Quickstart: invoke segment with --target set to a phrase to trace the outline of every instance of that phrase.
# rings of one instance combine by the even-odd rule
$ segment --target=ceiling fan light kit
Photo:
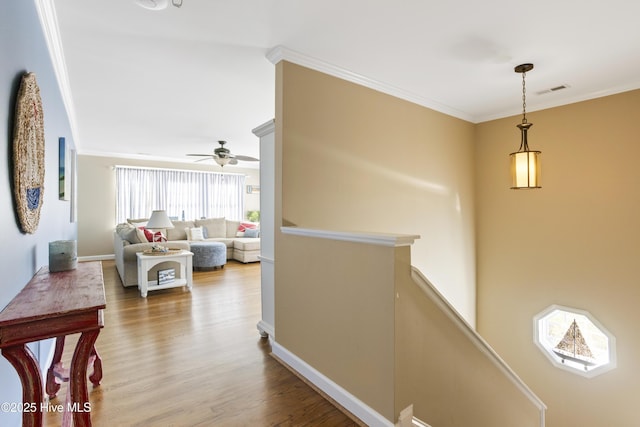
[[[528,130],[533,124],[528,122],[526,116],[526,89],[525,80],[526,72],[530,71],[534,68],[533,64],[527,63],[519,65],[514,68],[514,72],[522,74],[522,87],[523,115],[522,122],[516,126],[521,130],[521,143],[518,151],[510,154],[511,162],[511,172],[512,182],[511,189],[530,189],[541,188],[540,177],[540,151],[530,150],[528,145],[527,134]]]
[[[217,157],[214,159],[216,163],[222,167],[228,164],[229,164],[231,159],[227,157]]]
[[[220,144],[220,147],[214,149],[214,154],[187,154],[187,156],[199,156],[205,158],[196,161],[201,161],[205,160],[212,159],[219,165],[223,167],[228,164],[233,165],[238,164],[238,160],[245,161],[259,161],[259,159],[253,157],[241,155],[235,155],[230,152],[230,150],[223,146],[228,142],[221,140],[217,142]]]

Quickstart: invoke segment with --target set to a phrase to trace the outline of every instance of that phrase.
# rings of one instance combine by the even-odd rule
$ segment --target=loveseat
[[[126,223],[118,224],[114,233],[114,253],[116,266],[123,286],[138,286],[137,267],[137,253],[150,249],[155,244],[160,244],[169,248],[190,250],[190,243],[196,241],[202,241],[223,242],[227,248],[227,259],[232,259],[245,263],[259,261],[260,249],[259,229],[257,224],[227,220],[223,218],[209,218],[191,221],[172,221],[174,228],[150,231],[145,229],[147,219],[130,219]],[[155,270],[151,270],[149,274],[155,274]],[[160,265],[155,269],[163,267]]]

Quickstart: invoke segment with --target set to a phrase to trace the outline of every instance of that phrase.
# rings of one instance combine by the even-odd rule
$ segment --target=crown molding
[[[290,62],[363,86],[413,103],[469,122],[475,122],[475,118],[471,115],[433,100],[425,98],[409,91],[382,82],[354,72],[287,48],[283,46],[276,46],[266,54],[266,58],[274,65],[283,60]]]
[[[67,115],[75,148],[78,150],[79,146],[79,141],[77,123],[72,98],[70,85],[64,55],[55,7],[52,0],[35,0],[35,3],[43,32],[50,56]]]
[[[275,130],[275,119],[271,119],[265,123],[253,129],[252,128],[252,133],[258,137],[262,137],[266,135]]]

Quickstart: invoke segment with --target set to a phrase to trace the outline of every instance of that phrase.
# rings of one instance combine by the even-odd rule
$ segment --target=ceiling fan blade
[[[235,158],[239,160],[246,161],[259,161],[259,159],[253,157],[241,155],[234,155]]]
[[[213,155],[211,154],[185,154],[188,156],[202,156],[213,157]]]

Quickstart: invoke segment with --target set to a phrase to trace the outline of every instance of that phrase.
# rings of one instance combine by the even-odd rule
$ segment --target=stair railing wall
[[[449,426],[472,425],[477,427],[486,426],[509,425],[544,427],[546,406],[474,329],[468,324],[425,277],[413,266],[410,275],[411,280],[397,281],[396,296],[396,406],[401,408],[413,403],[413,413],[417,418],[435,426]]]
[[[418,236],[350,233],[282,226],[276,240],[279,260],[275,274],[275,325],[278,332],[272,343],[274,356],[294,370],[348,411],[370,426],[393,426],[407,407],[414,407],[407,420],[414,416],[428,425],[440,427],[472,426],[477,427],[511,426],[526,427],[544,427],[545,406],[476,332],[465,321],[411,263],[411,245]]]

